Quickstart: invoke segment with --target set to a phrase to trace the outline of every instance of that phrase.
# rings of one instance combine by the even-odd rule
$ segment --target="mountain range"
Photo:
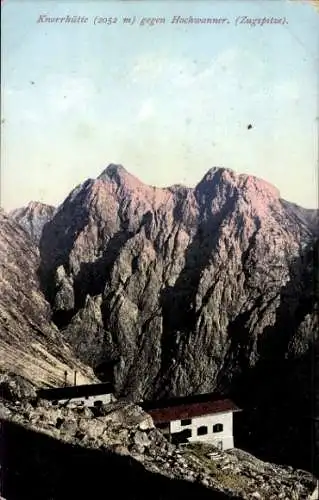
[[[310,299],[304,308],[299,301],[305,302],[304,291],[300,292],[305,257],[314,240],[313,223],[316,211],[307,212],[281,199],[276,188],[255,177],[237,174],[228,169],[212,168],[194,189],[177,186],[162,189],[145,185],[120,166],[111,165],[96,179],[90,179],[74,189],[45,226],[40,243],[42,284],[53,311],[53,319],[80,359],[94,367],[115,358],[119,360],[116,370],[117,389],[138,398],[185,394],[229,387],[237,376],[256,366],[274,341],[277,345],[271,354],[278,358],[306,351],[312,332],[312,304]],[[287,293],[293,295],[293,301],[286,300]],[[311,298],[312,286],[306,291]]]
[[[117,394],[138,400],[214,391],[231,394],[250,407],[259,407],[273,401],[273,407],[291,409],[292,401],[306,414],[311,406],[313,396],[310,385],[310,362],[318,328],[318,301],[316,277],[314,270],[318,257],[318,211],[305,209],[282,199],[278,190],[263,180],[224,168],[211,168],[194,188],[177,185],[161,188],[146,185],[119,165],[110,164],[97,179],[88,179],[73,190],[61,205],[56,208],[36,203],[0,216],[3,241],[15,242],[15,266],[21,270],[21,276],[37,276],[29,282],[26,277],[21,285],[30,302],[34,292],[42,304],[23,302],[11,291],[2,293],[1,311],[7,311],[10,304],[17,309],[8,322],[20,321],[31,308],[46,309],[36,334],[37,338],[50,328],[49,337],[69,351],[81,363],[83,375],[91,367],[102,380],[104,367],[111,361],[116,361],[114,376]],[[5,279],[12,284],[13,275]],[[9,251],[4,246],[0,253]]]

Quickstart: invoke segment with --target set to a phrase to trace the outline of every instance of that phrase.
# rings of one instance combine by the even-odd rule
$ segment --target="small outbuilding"
[[[67,404],[72,407],[80,405],[89,406],[99,406],[110,403],[116,400],[113,394],[114,390],[112,383],[100,383],[98,384],[90,384],[70,386],[55,388],[45,388],[38,390],[37,394],[38,398],[49,400],[55,404]]]

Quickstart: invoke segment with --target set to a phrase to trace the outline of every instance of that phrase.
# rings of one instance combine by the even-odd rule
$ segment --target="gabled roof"
[[[186,398],[175,398],[170,400],[162,401],[145,402],[140,404],[143,409],[152,416],[154,423],[163,423],[172,421],[197,417],[219,413],[241,411],[230,399],[222,398],[214,394],[203,394],[203,395],[184,397]]]
[[[99,384],[88,384],[75,386],[71,386],[56,388],[47,388],[38,390],[37,394],[39,398],[51,400],[71,399],[80,397],[93,396],[107,394],[112,394],[114,390],[112,383],[101,383]]]

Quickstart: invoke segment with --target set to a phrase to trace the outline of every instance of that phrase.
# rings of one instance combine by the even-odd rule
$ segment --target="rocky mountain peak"
[[[30,201],[27,206],[26,208],[31,211],[43,213],[42,212],[50,211],[54,211],[55,207],[51,205],[46,204],[38,201]]]
[[[279,190],[273,185],[262,179],[252,175],[240,174],[229,168],[217,167],[212,167],[205,175],[200,182],[197,187],[207,184],[214,185],[227,185],[227,184],[245,192],[255,193],[255,196],[266,193],[272,197],[278,199],[280,195]]]
[[[108,219],[115,205],[121,213],[129,207],[130,218],[137,211],[141,217],[148,211],[174,211],[174,219],[180,208],[177,207],[183,206],[183,212],[188,209],[194,212],[197,204],[201,205],[207,214],[219,212],[223,206],[228,210],[236,204],[242,212],[253,213],[261,217],[268,217],[274,206],[281,213],[279,190],[267,182],[254,176],[237,173],[230,168],[214,167],[209,170],[195,188],[191,188],[178,184],[164,188],[160,188],[145,184],[129,172],[122,165],[110,163],[96,179],[81,185],[74,191],[68,201],[75,202],[78,210],[84,206],[89,210]]]
[[[269,183],[253,175],[241,174],[227,168],[212,167],[205,175],[195,188],[195,195],[198,203],[205,208],[205,213],[221,213],[221,209],[227,211],[237,209],[246,218],[257,217],[265,221],[273,218],[275,212],[278,216],[282,213],[282,209],[279,190]]]
[[[10,213],[11,216],[22,212],[22,211],[41,214],[50,212],[53,214],[55,207],[51,205],[47,204],[37,201],[30,201],[26,206],[12,210]]]
[[[209,169],[204,176],[201,182],[206,181],[210,181],[214,179],[215,181],[218,179],[225,179],[225,180],[230,177],[236,175],[234,171],[235,170],[230,169],[230,168],[214,166]]]
[[[113,180],[114,178],[119,177],[128,173],[125,168],[122,165],[118,164],[114,164],[112,163],[107,166],[99,176],[98,178],[101,179],[108,179]]]
[[[139,186],[143,186],[143,183],[127,171],[123,166],[119,164],[114,164],[112,163],[108,165],[108,167],[97,177],[97,181],[101,180],[107,182],[115,183],[117,187],[124,187],[129,189],[133,189]]]
[[[9,214],[19,225],[25,229],[33,241],[39,243],[42,232],[44,226],[53,216],[55,212],[55,207],[50,205],[35,201],[32,201],[28,203],[28,205],[23,207],[12,210]]]

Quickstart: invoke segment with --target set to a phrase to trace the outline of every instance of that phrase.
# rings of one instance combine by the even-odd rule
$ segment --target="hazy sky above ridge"
[[[162,186],[178,183],[194,186],[212,166],[222,166],[261,177],[278,187],[282,197],[307,207],[317,207],[319,39],[319,15],[309,2],[277,0],[245,1],[192,0],[86,1],[54,2],[5,0],[2,9],[1,206],[8,210],[35,200],[53,204],[61,203],[72,188],[89,177],[96,177],[110,163],[119,163],[145,183]],[[171,19],[178,15],[185,17],[228,17],[229,23],[218,25],[172,24]],[[238,16],[251,18],[286,17],[288,24],[263,25],[235,24]],[[45,14],[50,17],[85,16],[89,18],[86,24],[37,23],[39,16]],[[140,26],[142,17],[165,17],[165,24]],[[114,24],[94,23],[95,16],[118,18]],[[133,25],[123,24],[123,17],[137,16]]]

